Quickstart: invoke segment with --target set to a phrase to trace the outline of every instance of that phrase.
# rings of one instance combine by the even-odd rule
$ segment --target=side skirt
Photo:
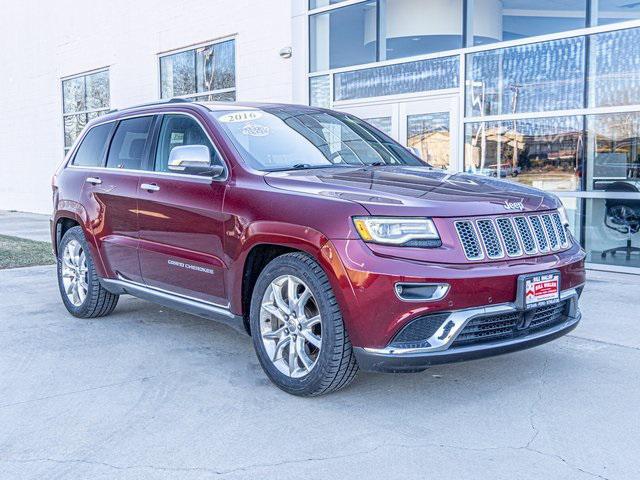
[[[228,308],[189,297],[178,295],[162,290],[124,280],[108,279],[102,278],[100,281],[104,288],[114,294],[127,294],[162,305],[166,307],[223,323],[240,332],[247,334],[244,324],[242,316],[233,314]]]

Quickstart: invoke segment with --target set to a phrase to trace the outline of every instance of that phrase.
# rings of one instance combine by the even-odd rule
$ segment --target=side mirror
[[[217,165],[211,165],[210,149],[204,145],[186,145],[184,146],[177,146],[172,149],[169,156],[168,165],[168,170],[172,172],[176,172],[193,175],[217,177],[224,173],[224,167]]]

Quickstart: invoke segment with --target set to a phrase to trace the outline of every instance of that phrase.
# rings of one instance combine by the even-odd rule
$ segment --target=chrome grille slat
[[[514,257],[522,255],[523,251],[518,237],[511,219],[506,217],[496,219],[497,225],[507,253],[510,257]]]
[[[531,255],[535,254],[538,252],[534,237],[529,223],[524,216],[514,217],[514,223],[516,224],[517,230],[523,245],[526,254]]]
[[[526,217],[530,223],[535,237],[538,249],[541,253],[550,252],[549,244],[544,228],[542,224],[542,221],[538,215],[531,215]]]
[[[504,257],[504,251],[492,220],[486,219],[478,220],[476,222],[485,251],[488,257],[492,259],[496,259]]]
[[[563,224],[558,213],[552,214],[552,219],[562,247],[568,246],[568,237]]]
[[[550,215],[544,213],[541,217],[550,246],[553,251],[557,250],[561,247],[558,240],[557,234],[551,219]]]
[[[479,240],[472,222],[468,221],[456,221],[455,224],[456,231],[463,248],[466,257],[470,260],[480,260],[484,258],[484,254],[480,246]]]

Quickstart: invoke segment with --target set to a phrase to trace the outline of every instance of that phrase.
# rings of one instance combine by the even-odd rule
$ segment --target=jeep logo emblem
[[[504,203],[504,208],[507,210],[511,210],[520,211],[524,210],[524,206],[523,201],[512,202],[508,200],[507,199]]]

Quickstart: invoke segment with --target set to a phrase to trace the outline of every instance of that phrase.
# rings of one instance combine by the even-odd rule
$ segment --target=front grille
[[[530,215],[506,216],[495,218],[482,217],[476,220],[470,219],[455,221],[455,227],[465,254],[468,260],[481,260],[485,258],[494,259],[504,258],[505,254],[511,257],[517,257],[525,255],[535,255],[570,247],[570,239],[557,212],[538,215],[534,214]]]
[[[466,257],[470,260],[479,260],[485,257],[480,246],[477,234],[476,235],[475,229],[470,221],[460,221],[455,223],[455,227]]]
[[[517,311],[493,315],[489,315],[472,318],[462,330],[452,344],[451,348],[512,339],[528,335],[558,325],[567,320],[568,299],[559,303],[536,308],[526,311]]]

